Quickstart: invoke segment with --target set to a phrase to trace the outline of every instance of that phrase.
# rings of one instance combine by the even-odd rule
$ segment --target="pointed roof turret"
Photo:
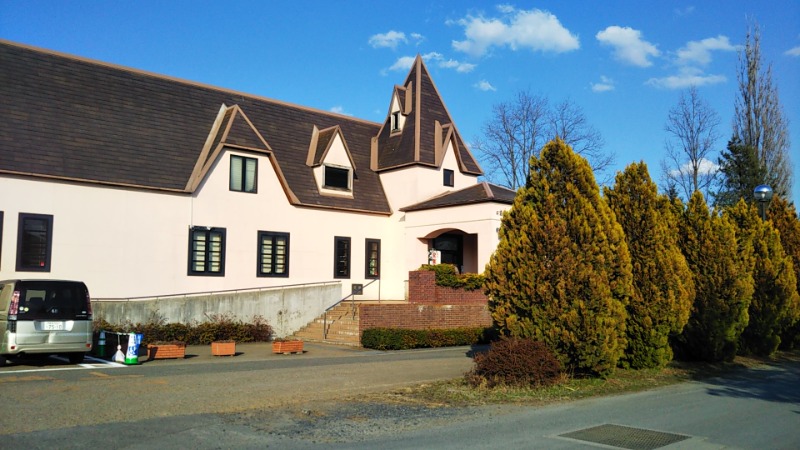
[[[388,116],[375,140],[376,149],[374,157],[378,160],[375,166],[378,171],[416,164],[438,167],[441,163],[441,146],[452,142],[461,171],[473,175],[482,175],[482,170],[467,147],[456,127],[420,55],[417,56],[403,85],[394,88]]]

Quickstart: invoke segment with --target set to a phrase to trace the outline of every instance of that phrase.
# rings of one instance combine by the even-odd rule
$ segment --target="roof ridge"
[[[15,42],[0,38],[0,44],[38,52],[66,59],[127,72],[134,74],[170,81],[186,85],[227,93],[284,106],[315,112],[334,117],[338,117],[371,125],[381,125],[380,123],[356,117],[312,107],[297,104],[264,96],[202,82],[159,73],[86,57],[73,54]]]

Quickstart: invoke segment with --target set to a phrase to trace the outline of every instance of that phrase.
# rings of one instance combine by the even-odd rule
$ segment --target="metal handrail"
[[[353,292],[346,296],[329,307],[325,309],[324,313],[323,324],[323,340],[326,340],[328,331],[327,322],[327,316],[328,312],[348,299],[357,295],[363,295],[363,290],[375,282],[379,282],[379,302],[380,300],[380,278],[374,279],[362,287],[361,294],[357,294]],[[355,299],[351,299],[351,312],[354,312]]]

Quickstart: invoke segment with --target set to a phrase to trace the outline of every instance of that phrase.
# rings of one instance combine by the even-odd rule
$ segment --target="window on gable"
[[[49,272],[51,265],[53,215],[48,215],[19,213],[16,271],[25,271]]]
[[[189,235],[189,262],[188,275],[224,276],[225,262],[225,228],[191,227]]]
[[[351,172],[349,168],[326,165],[324,167],[324,177],[323,186],[324,188],[344,190],[351,190],[350,180],[351,178]]]
[[[391,131],[399,131],[400,129],[400,111],[396,111],[391,113]]]
[[[260,277],[289,277],[289,233],[259,231],[258,236],[258,271],[257,275]]]
[[[381,251],[380,249],[381,241],[378,239],[366,239],[365,252],[365,277],[368,279],[376,279],[380,277],[380,255]]]
[[[454,185],[454,171],[449,169],[444,169],[443,172],[443,184],[444,186],[453,187]]]
[[[334,250],[334,278],[350,278],[351,239],[348,237],[335,237]]]
[[[253,193],[257,192],[257,159],[235,155],[231,155],[230,162],[230,190],[233,191]]]

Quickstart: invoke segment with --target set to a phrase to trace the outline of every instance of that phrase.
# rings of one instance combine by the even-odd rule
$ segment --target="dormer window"
[[[454,171],[449,169],[444,169],[443,172],[443,185],[449,187],[453,187],[454,185]]]
[[[391,113],[391,131],[399,131],[400,129],[400,111],[396,111]]]
[[[329,165],[324,165],[324,176],[323,187],[327,189],[333,189],[351,191],[351,169],[344,167],[340,167]]]

